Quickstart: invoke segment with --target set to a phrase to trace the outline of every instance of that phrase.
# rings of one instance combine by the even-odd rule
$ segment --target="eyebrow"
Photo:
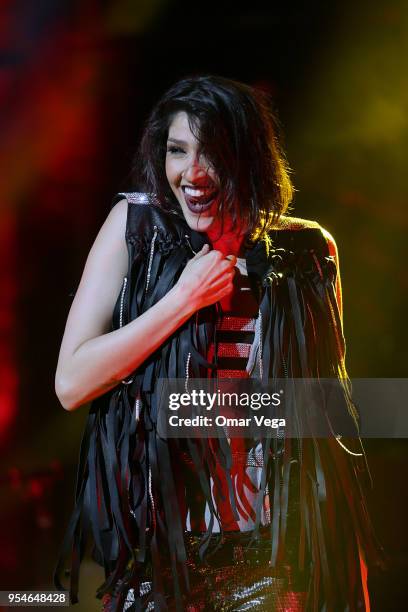
[[[187,142],[185,141],[173,138],[168,138],[167,142],[172,142],[176,144],[181,145],[187,146]]]

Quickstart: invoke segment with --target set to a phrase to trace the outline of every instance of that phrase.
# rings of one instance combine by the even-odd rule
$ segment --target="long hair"
[[[220,213],[231,215],[234,228],[238,221],[245,224],[251,234],[259,236],[286,211],[293,197],[293,188],[289,175],[289,168],[278,138],[278,122],[271,109],[271,101],[266,93],[236,81],[212,75],[188,77],[175,83],[156,104],[146,123],[134,164],[132,176],[134,185],[139,189],[156,194],[164,207],[181,213],[181,209],[167,181],[165,169],[166,144],[169,127],[174,116],[183,111],[187,114],[191,131],[198,140],[200,151],[217,174],[220,186]]]

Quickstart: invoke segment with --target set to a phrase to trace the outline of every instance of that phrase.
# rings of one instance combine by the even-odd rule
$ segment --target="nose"
[[[208,177],[209,171],[209,165],[207,161],[202,154],[198,156],[198,154],[191,158],[182,173],[183,178],[187,181],[192,182]]]

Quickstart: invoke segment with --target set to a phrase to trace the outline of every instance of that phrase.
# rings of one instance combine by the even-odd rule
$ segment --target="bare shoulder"
[[[112,208],[107,217],[105,223],[108,227],[113,226],[117,229],[121,229],[125,230],[128,211],[128,203],[125,197],[116,203]]]
[[[126,198],[117,202],[111,210],[103,223],[91,249],[90,254],[91,261],[94,255],[97,259],[111,256],[120,252],[124,253],[127,249],[125,235],[128,210],[128,206]]]
[[[104,285],[110,281],[115,289],[121,278],[126,271],[127,265],[126,227],[128,207],[126,199],[122,199],[116,203],[109,213],[98,233],[90,251],[85,265],[84,274],[81,280],[81,284],[89,287],[95,283]]]
[[[74,297],[68,317],[60,352],[58,372],[62,371],[77,348],[85,341],[105,333],[109,331],[113,309],[121,288],[124,276],[127,272],[128,260],[126,240],[125,236],[127,213],[127,202],[126,199],[119,201],[111,210],[101,228],[91,248],[86,261],[80,282]]]

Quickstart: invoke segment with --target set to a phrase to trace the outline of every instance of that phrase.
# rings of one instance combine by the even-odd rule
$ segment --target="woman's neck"
[[[239,257],[244,255],[244,248],[245,234],[236,232],[228,231],[221,234],[219,231],[211,231],[211,228],[207,233],[208,239],[214,249],[220,251],[224,256],[233,255]]]

